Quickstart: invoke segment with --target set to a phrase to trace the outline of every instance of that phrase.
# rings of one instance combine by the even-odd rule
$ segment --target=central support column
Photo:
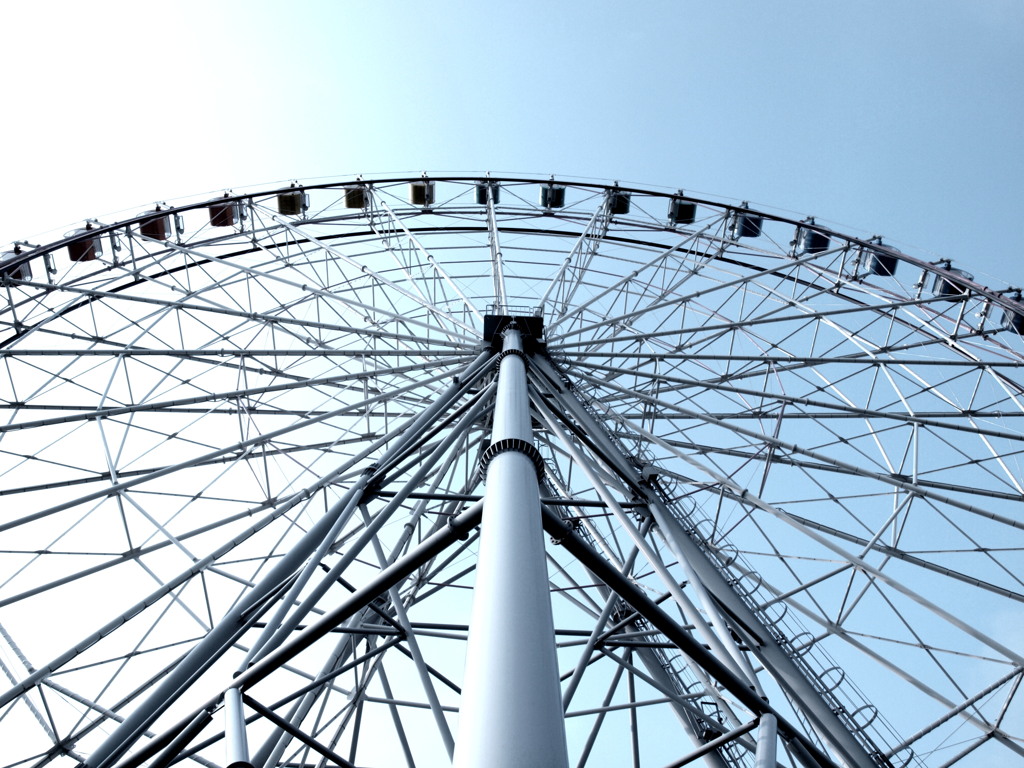
[[[533,443],[526,377],[526,362],[519,331],[514,325],[505,330],[499,366],[492,441],[481,462],[487,485],[484,497],[475,588],[454,764],[455,768],[567,768],[568,762],[541,517],[539,484],[540,458]]]

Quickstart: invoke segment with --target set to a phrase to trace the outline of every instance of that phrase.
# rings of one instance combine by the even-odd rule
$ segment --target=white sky
[[[926,249],[974,272],[992,287],[1024,284],[1024,265],[1014,237],[1024,204],[1024,4],[1018,0],[924,0],[669,2],[480,2],[206,0],[156,3],[98,1],[5,3],[0,10],[4,142],[0,154],[0,246],[50,230],[69,230],[90,216],[108,220],[146,209],[159,200],[283,180],[393,171],[499,171],[593,177],[672,187],[784,209],[856,233],[881,234],[899,247]]]

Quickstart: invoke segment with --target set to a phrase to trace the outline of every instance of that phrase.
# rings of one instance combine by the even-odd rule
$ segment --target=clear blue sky
[[[1024,254],[1017,243],[1024,215],[1024,0],[635,0],[533,0],[424,2],[420,0],[178,0],[164,3],[103,0],[0,0],[0,104],[3,111],[0,174],[0,251],[13,240],[73,229],[92,216],[106,221],[146,210],[156,201],[294,179],[397,172],[441,171],[550,174],[648,184],[781,209],[857,234],[879,234],[902,249],[949,258],[993,288],[1024,285]]]
[[[273,181],[363,173],[428,170],[551,173],[661,185],[779,208],[950,258],[994,287],[1024,283],[1024,260],[1016,243],[1024,196],[1024,6],[1020,0],[927,0],[659,2],[390,2],[223,0],[162,3],[98,2],[5,3],[0,13],[5,42],[0,48],[5,140],[1,151],[0,245],[117,211],[137,212],[159,200]]]

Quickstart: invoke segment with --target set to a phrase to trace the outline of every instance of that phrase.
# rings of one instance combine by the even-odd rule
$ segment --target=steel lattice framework
[[[297,185],[162,206],[118,223],[96,222],[46,246],[23,244],[0,260],[5,302],[0,313],[0,672],[0,766],[361,766],[509,765],[890,767],[1006,764],[1024,755],[1022,610],[1024,562],[1024,308],[1015,289],[991,290],[947,262],[931,263],[883,244],[741,205],[613,184],[534,178],[420,176]]]

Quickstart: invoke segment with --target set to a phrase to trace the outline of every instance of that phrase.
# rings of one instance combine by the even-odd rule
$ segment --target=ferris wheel
[[[299,184],[157,206],[122,222],[94,222],[47,245],[22,244],[3,256],[0,320],[0,766],[311,768],[315,766],[776,766],[871,768],[1007,764],[1024,756],[1024,309],[1018,289],[984,286],[967,272],[815,223],[677,192],[551,178],[419,176]]]

